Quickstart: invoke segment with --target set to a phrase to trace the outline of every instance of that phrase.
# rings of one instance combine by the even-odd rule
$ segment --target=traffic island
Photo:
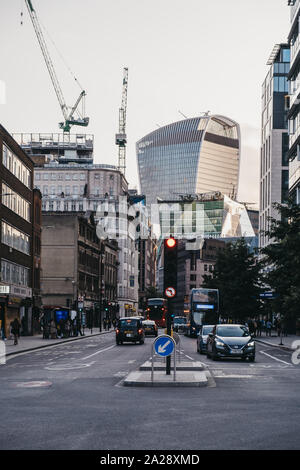
[[[151,370],[139,370],[130,373],[123,382],[123,386],[150,387],[203,387],[208,385],[208,380],[205,372],[196,370],[197,371],[189,370],[176,370],[176,378],[175,382],[173,372],[169,375],[167,375],[165,370],[155,370],[154,378],[152,382]]]
[[[176,367],[176,371],[203,371],[205,368],[204,364],[198,361],[185,361],[179,362],[177,361]],[[140,366],[139,370],[142,371],[151,371],[152,369],[152,362],[149,360]],[[166,370],[166,366],[165,364],[161,362],[161,363],[156,362],[153,367],[154,371],[159,371]],[[171,364],[171,370],[173,371],[173,367]]]

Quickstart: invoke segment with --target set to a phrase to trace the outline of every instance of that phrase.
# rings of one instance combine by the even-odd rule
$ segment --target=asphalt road
[[[110,334],[81,340],[11,357],[5,365],[0,366],[0,449],[72,450],[171,450],[234,449],[300,449],[300,367],[291,364],[291,353],[257,343],[256,363],[241,362],[236,359],[213,362],[196,352],[196,340],[181,336],[184,353],[188,358],[200,360],[207,364],[212,375],[209,386],[202,388],[135,388],[122,386],[122,380],[127,374],[149,358],[153,338],[147,338],[145,344],[115,346],[114,332]],[[40,382],[37,387],[27,388],[31,381]]]

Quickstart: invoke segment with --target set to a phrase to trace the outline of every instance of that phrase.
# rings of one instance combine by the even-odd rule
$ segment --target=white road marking
[[[130,360],[129,359],[128,364],[132,364],[136,362],[136,360]]]
[[[185,354],[185,356],[189,359],[193,361],[194,359],[189,356]]]
[[[111,349],[115,347],[115,345],[113,345],[109,347],[98,351],[84,358],[81,359],[84,360],[89,359],[89,358],[94,356],[102,352],[104,352]]]
[[[260,353],[265,355],[279,362],[281,362],[290,366],[292,366],[292,364],[277,358],[263,351],[259,351]]]
[[[240,379],[253,378],[261,378],[261,376],[253,375],[246,375],[232,374],[224,375],[220,374],[222,375],[214,375],[214,378],[236,378]]]

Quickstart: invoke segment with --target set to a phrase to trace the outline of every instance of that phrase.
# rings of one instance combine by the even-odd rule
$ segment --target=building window
[[[283,133],[282,136],[282,166],[288,166],[289,164],[288,152],[289,148],[289,138],[288,133]]]
[[[3,165],[17,178],[26,186],[30,189],[31,177],[31,173],[29,169],[25,165],[9,148],[9,147],[3,144]]]
[[[1,239],[2,243],[21,252],[30,255],[30,237],[22,232],[3,221],[2,222],[2,230]]]
[[[29,222],[30,222],[30,204],[17,193],[9,188],[6,184],[2,183],[2,204],[4,205],[21,217]]]
[[[30,286],[29,285],[29,269],[23,266],[10,262],[6,260],[2,259],[1,262],[1,267],[2,281],[6,282],[10,284],[19,285],[26,287]]]
[[[289,193],[289,170],[282,170],[282,196],[281,202],[283,203],[287,201]]]

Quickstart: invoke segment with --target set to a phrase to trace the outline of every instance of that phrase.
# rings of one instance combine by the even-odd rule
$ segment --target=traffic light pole
[[[171,336],[171,301],[172,300],[168,299],[167,304],[167,335]],[[171,373],[171,356],[167,356],[166,361],[166,375],[170,375]]]

